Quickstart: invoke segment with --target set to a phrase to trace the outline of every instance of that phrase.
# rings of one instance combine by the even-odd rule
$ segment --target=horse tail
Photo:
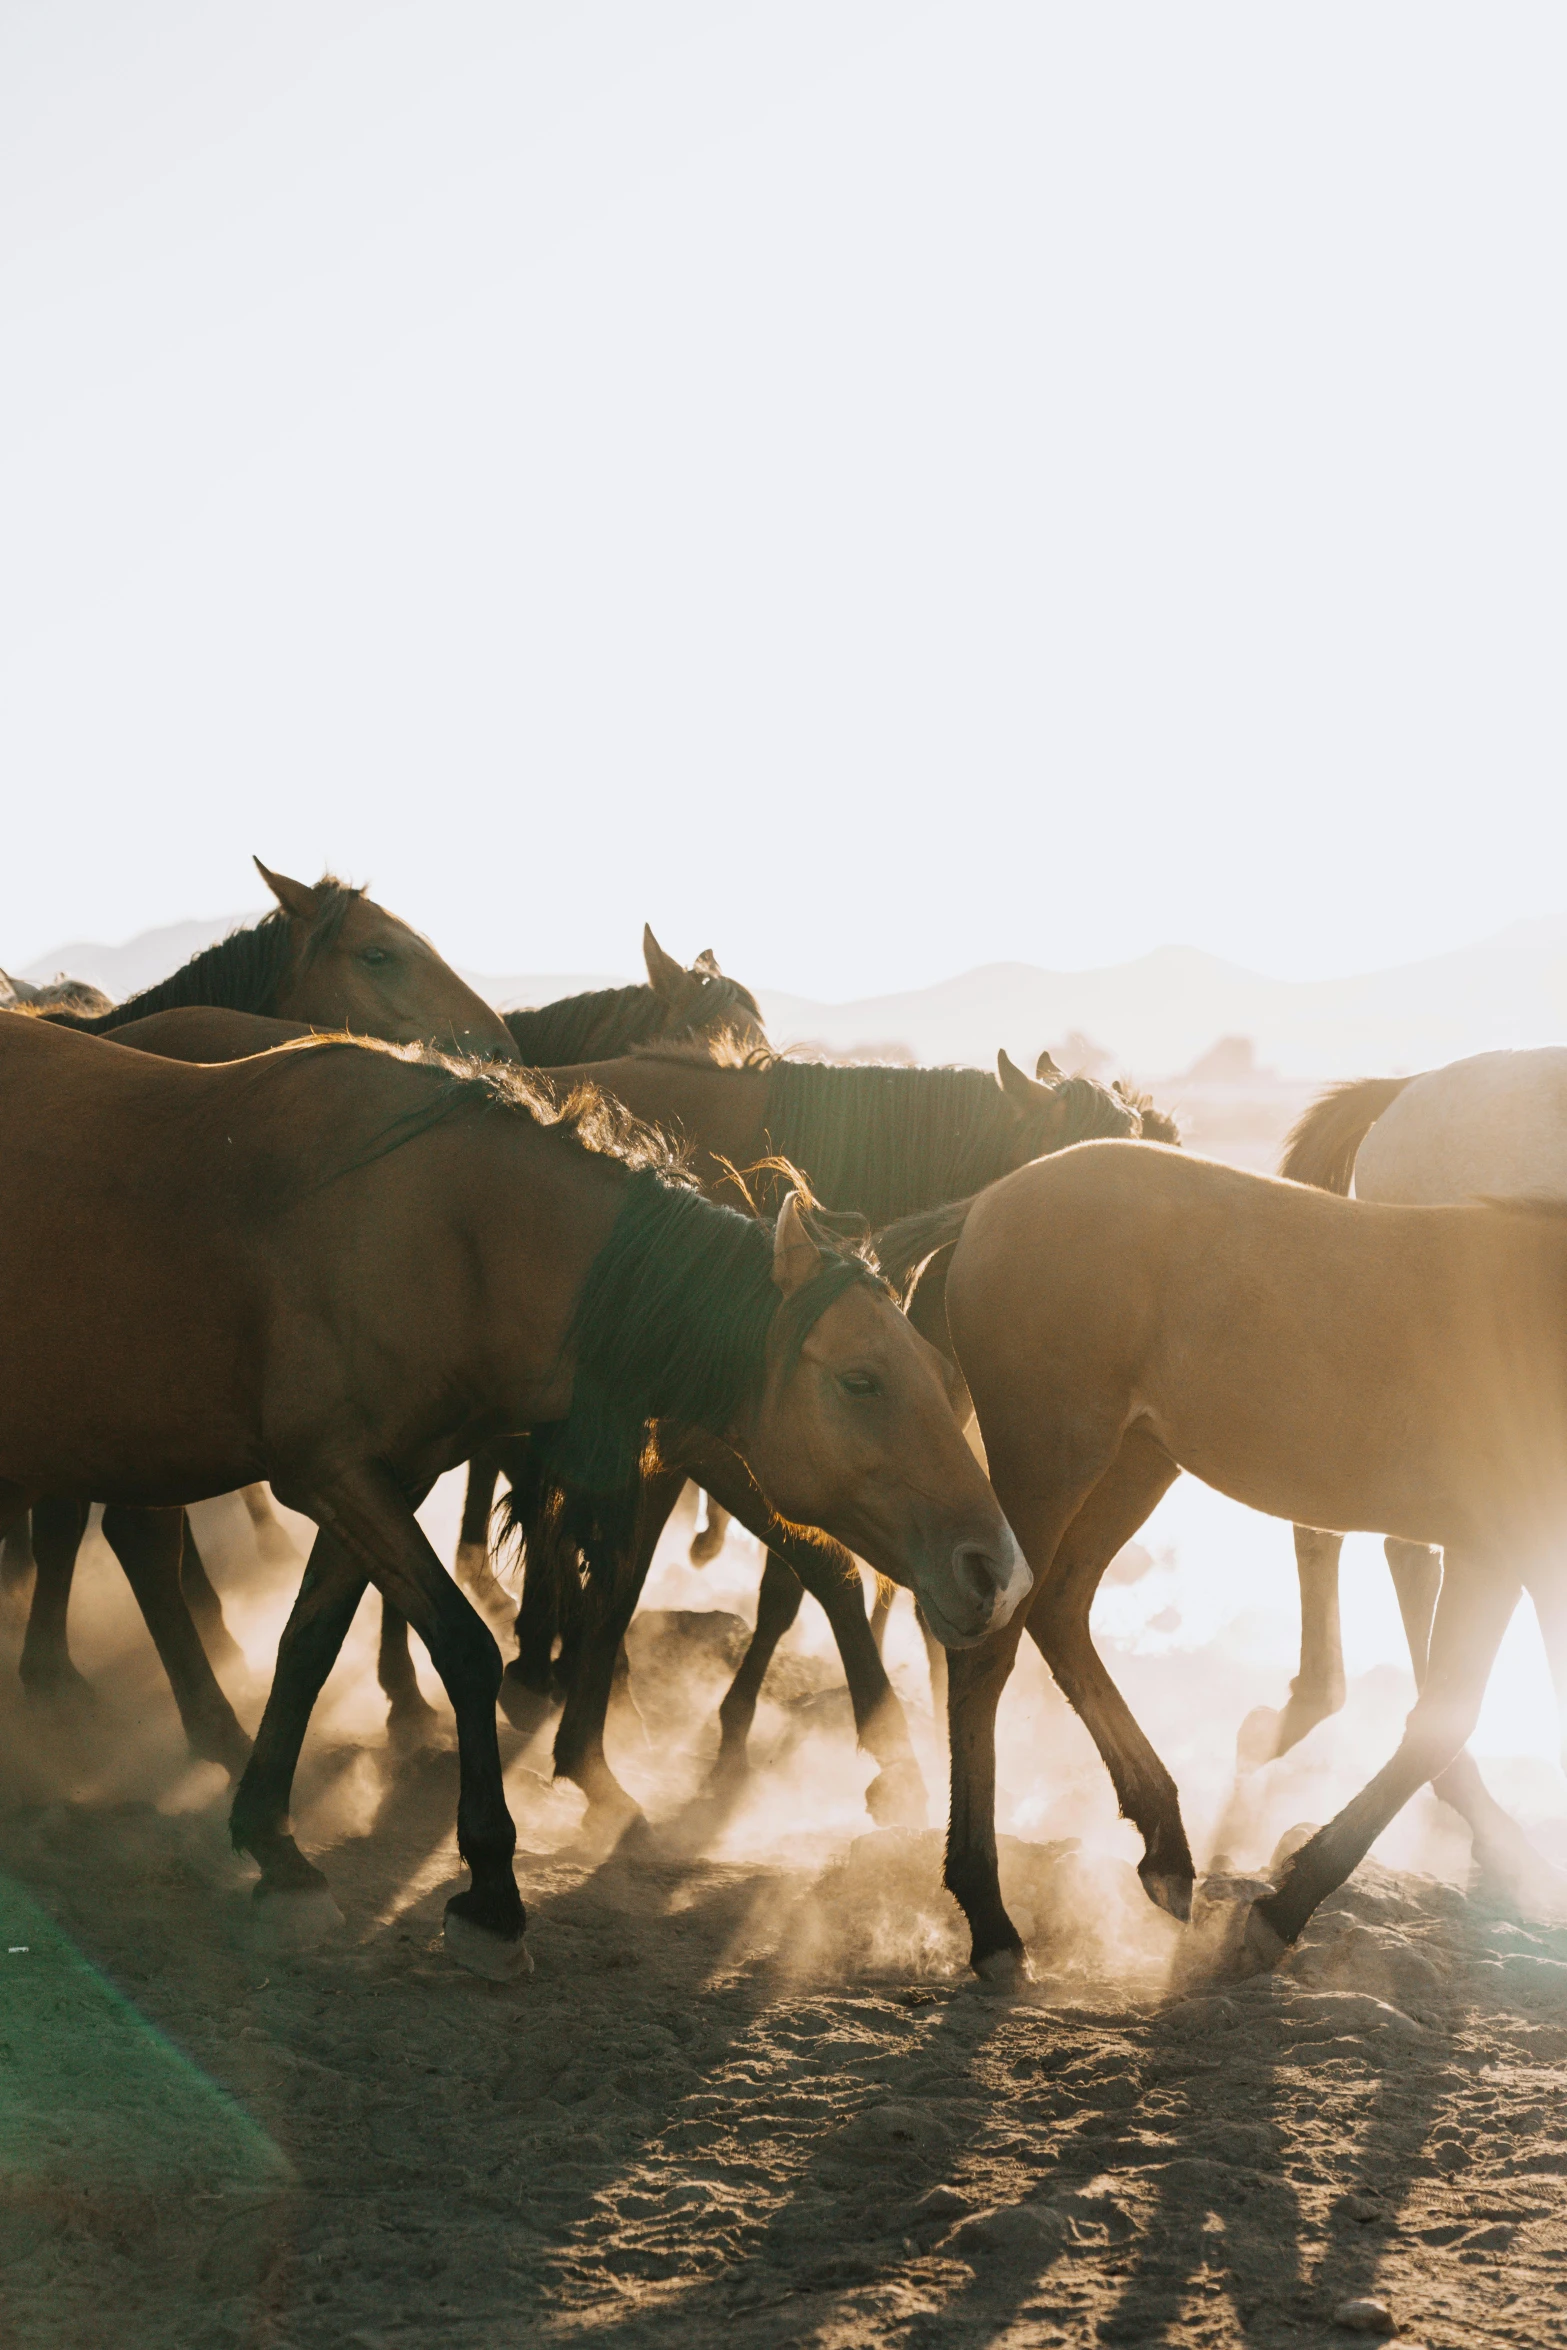
[[[1412,1080],[1404,1078],[1352,1080],[1331,1087],[1309,1106],[1288,1134],[1278,1173],[1287,1179],[1348,1196],[1357,1153],[1371,1127]]]
[[[930,1257],[959,1240],[977,1195],[904,1218],[882,1229],[873,1238],[873,1254],[878,1268],[896,1291],[906,1292],[914,1274]]]

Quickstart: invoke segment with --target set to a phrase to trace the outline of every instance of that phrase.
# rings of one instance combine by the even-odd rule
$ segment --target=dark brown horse
[[[1084,1078],[1031,1081],[1002,1055],[1000,1081],[981,1071],[835,1066],[775,1059],[732,1070],[654,1054],[557,1073],[558,1078],[590,1077],[640,1117],[689,1143],[693,1170],[713,1196],[750,1206],[750,1194],[736,1173],[778,1156],[801,1169],[824,1206],[878,1222],[970,1189],[1085,1134],[1138,1132],[1139,1105]],[[520,1729],[536,1729],[559,1690],[566,1702],[555,1743],[556,1770],[584,1787],[602,1831],[639,1817],[604,1756],[603,1734],[615,1660],[684,1468],[768,1547],[755,1639],[721,1710],[720,1783],[741,1775],[762,1677],[807,1588],[825,1608],[844,1661],[860,1741],[883,1767],[866,1800],[878,1818],[923,1818],[924,1794],[905,1721],[870,1632],[855,1562],[837,1547],[776,1524],[743,1472],[707,1447],[704,1459],[661,1439],[669,1475],[641,1515],[636,1541],[611,1564],[602,1544],[594,1557],[586,1617],[572,1625],[550,1591],[526,1590],[518,1625],[520,1652],[503,1679],[502,1704]],[[552,1546],[542,1526],[528,1525],[530,1556],[547,1555],[569,1603],[580,1564],[576,1545]],[[933,1338],[941,1335],[939,1296],[932,1296],[927,1326],[916,1298],[915,1320]],[[552,1650],[558,1636],[569,1646],[564,1690]],[[772,1179],[764,1164],[754,1181],[764,1201]],[[527,1485],[525,1452],[517,1476]]]
[[[309,1040],[233,1064],[188,1066],[15,1019],[0,1021],[0,1080],[12,1119],[0,1165],[0,1301],[9,1369],[0,1421],[0,1530],[42,1492],[145,1509],[175,1508],[262,1477],[322,1529],[288,1630],[253,1764],[236,1795],[235,1838],[261,1860],[268,1894],[322,1887],[286,1832],[287,1787],[310,1707],[367,1582],[395,1600],[427,1645],[456,1711],[462,1776],[457,1837],[473,1883],[447,1907],[448,1944],[480,1972],[510,1973],[525,1961],[494,1720],[501,1663],[492,1638],[430,1548],[412,1510],[435,1476],[504,1428],[553,1424],[560,1471],[613,1515],[657,1418],[708,1432],[737,1448],[783,1512],[829,1525],[967,1639],[982,1638],[1028,1590],[1014,1543],[953,1419],[944,1369],[860,1261],[813,1236],[791,1198],[771,1231],[677,1181],[663,1145],[585,1088],[558,1111],[520,1075],[344,1040]]]
[[[272,912],[196,955],[166,980],[98,1013],[32,1000],[24,1008],[35,1017],[92,1034],[119,1037],[134,1028],[144,1049],[166,1050],[142,1026],[150,1019],[202,1006],[355,1032],[394,1042],[426,1042],[465,1053],[516,1060],[518,1051],[504,1023],[409,926],[354,888],[328,875],[314,887],[270,871],[256,859],[257,868],[278,902]],[[235,1653],[187,1521],[143,1521],[117,1509],[104,1530],[132,1585],[169,1674],[195,1751],[235,1771],[250,1747],[210,1668],[208,1648],[222,1657]],[[70,1589],[86,1515],[67,1497],[40,1497],[32,1522],[33,1597],[20,1666],[23,1683],[36,1694],[86,1694],[69,1656],[66,1628]],[[26,1572],[25,1528],[18,1528],[11,1572]],[[235,1052],[258,1050],[254,1035]]]
[[[1524,1204],[1407,1208],[1353,1202],[1171,1152],[1095,1142],[1024,1170],[980,1197],[883,1235],[883,1261],[895,1276],[951,1246],[945,1296],[951,1338],[978,1414],[994,1485],[1037,1578],[1026,1626],[1105,1757],[1124,1813],[1144,1832],[1143,1882],[1157,1904],[1187,1916],[1195,1874],[1174,1788],[1093,1649],[1088,1612],[1101,1575],[1183,1466],[1242,1503],[1302,1524],[1395,1534],[1443,1548],[1444,1574],[1403,1744],[1369,1786],[1292,1857],[1276,1889],[1248,1913],[1240,1964],[1271,1965],[1416,1789],[1451,1768],[1473,1727],[1491,1665],[1522,1586],[1531,1590],[1554,1654],[1567,1605],[1567,1211]],[[1022,1947],[999,1896],[994,1830],[994,1714],[1024,1625],[1021,1615],[1006,1634],[951,1663],[952,1811],[946,1880],[967,1913],[980,1972],[1014,1972]]]

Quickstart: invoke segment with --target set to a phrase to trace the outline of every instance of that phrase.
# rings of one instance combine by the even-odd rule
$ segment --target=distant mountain
[[[1146,1077],[1188,1070],[1222,1038],[1250,1038],[1256,1063],[1288,1080],[1412,1070],[1492,1047],[1567,1040],[1567,916],[1512,925],[1487,941],[1418,963],[1348,978],[1302,982],[1273,980],[1191,948],[1166,947],[1132,962],[1093,971],[1058,973],[1023,964],[986,965],[926,989],[832,1005],[770,988],[758,992],[770,1033],[779,1044],[814,1043],[836,1053],[874,1046],[929,1062],[991,1063],[1000,1045],[1030,1069],[1039,1050],[1073,1035],[1101,1046],[1115,1063]],[[28,966],[22,975],[37,982],[65,969],[121,997],[151,983],[251,914],[148,931],[118,948],[72,941]],[[469,975],[472,984],[495,1004],[541,1003],[579,989],[620,983],[604,975]]]

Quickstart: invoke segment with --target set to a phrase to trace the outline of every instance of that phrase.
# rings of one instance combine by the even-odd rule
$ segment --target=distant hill
[[[1189,1070],[1223,1038],[1250,1038],[1257,1064],[1291,1082],[1357,1073],[1398,1073],[1490,1048],[1567,1040],[1567,916],[1517,923],[1484,942],[1411,965],[1347,978],[1302,982],[1273,980],[1194,949],[1168,946],[1132,962],[1093,971],[1058,973],[1016,963],[980,967],[926,989],[833,1005],[771,988],[758,991],[770,1032],[779,1044],[810,1042],[839,1054],[868,1046],[907,1051],[920,1061],[990,1063],[1000,1045],[1030,1068],[1039,1050],[1073,1035],[1102,1047],[1111,1062],[1147,1077]],[[115,948],[75,941],[39,959],[21,975],[39,981],[66,969],[120,997],[150,983],[249,915],[167,926]],[[473,985],[497,1005],[543,1002],[578,989],[616,983],[610,975],[469,975]]]

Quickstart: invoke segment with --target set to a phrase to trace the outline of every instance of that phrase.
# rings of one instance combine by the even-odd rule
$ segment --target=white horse
[[[1288,1139],[1279,1172],[1290,1179],[1368,1200],[1402,1205],[1443,1205],[1478,1197],[1567,1196],[1567,1046],[1485,1053],[1409,1078],[1353,1081],[1330,1089],[1303,1114]],[[1337,1587],[1341,1534],[1296,1526],[1295,1541],[1302,1605],[1301,1668],[1283,1712],[1258,1708],[1241,1727],[1240,1759],[1252,1766],[1281,1755],[1346,1700]],[[1490,1796],[1467,1749],[1433,1784],[1437,1793],[1463,1816],[1473,1832],[1473,1854],[1482,1876],[1513,1892],[1538,1894],[1545,1864],[1516,1824]],[[1441,1553],[1389,1536],[1385,1546],[1418,1684],[1423,1681],[1431,1624],[1442,1573]],[[1567,1684],[1567,1624],[1541,1624],[1558,1689]]]

